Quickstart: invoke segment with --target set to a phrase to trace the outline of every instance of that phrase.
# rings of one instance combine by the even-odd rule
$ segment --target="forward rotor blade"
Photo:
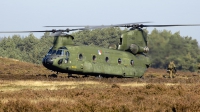
[[[52,32],[52,30],[47,30],[45,31],[0,31],[0,33],[25,33],[38,32]]]
[[[52,31],[51,36],[59,36],[63,33],[61,32],[55,32],[53,33]]]
[[[89,27],[100,26],[98,25],[75,25],[71,26],[43,26],[46,27]]]
[[[0,31],[0,33],[25,33],[38,32],[54,32],[52,33],[59,32],[67,32],[79,30],[86,30],[89,28],[75,28],[77,29],[72,29],[58,30],[54,30],[56,29],[51,30],[47,30],[35,31]]]

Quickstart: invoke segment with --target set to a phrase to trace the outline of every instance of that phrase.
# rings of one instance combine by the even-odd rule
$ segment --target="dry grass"
[[[41,81],[25,80],[13,80],[15,81],[0,80],[0,87],[1,92],[6,92],[17,91],[25,89],[40,90],[50,90],[67,89],[71,89],[78,88],[80,89],[86,87],[94,88],[97,87],[104,87],[109,86],[105,83],[98,82],[92,81],[78,81],[80,82],[72,81],[67,81],[69,82],[61,81]]]
[[[48,74],[52,73],[41,65],[34,64],[30,63],[17,61],[13,59],[4,58],[0,57],[0,74],[4,76],[6,75],[8,76],[10,75],[16,77],[14,76],[23,75],[42,75]]]
[[[8,59],[0,58],[0,105],[0,111],[11,112],[39,111],[66,112],[82,112],[86,112],[90,111],[95,112],[103,111],[130,112],[136,111],[153,112],[158,112],[162,111],[171,112],[177,112],[181,111],[190,112],[200,111],[200,101],[198,100],[200,97],[200,78],[198,74],[187,72],[183,72],[179,71],[177,76],[173,79],[166,78],[162,76],[167,75],[165,70],[158,69],[154,69],[150,68],[145,75],[143,79],[132,78],[130,79],[108,78],[109,79],[83,78],[66,78],[56,77],[58,78],[50,77],[44,77],[47,75],[52,73],[40,65],[36,65],[24,62],[10,60]]]
[[[0,103],[1,105],[0,110],[5,111],[18,111],[16,110],[25,111],[126,111],[148,111],[146,112],[155,111],[200,111],[200,101],[196,100],[200,98],[200,84],[178,84],[174,85],[168,84],[143,84],[129,83],[125,85],[120,83],[112,84],[102,84],[98,82],[80,82],[76,85],[75,82],[65,82],[39,81],[34,84],[32,81],[23,81],[27,83],[25,84],[21,81],[13,81],[10,86],[11,89],[6,90],[6,85],[9,86],[8,82],[4,82],[1,87],[5,88],[5,91],[1,90],[0,99]],[[14,86],[18,86],[18,90],[11,90],[17,88]],[[70,88],[67,86],[74,86],[74,88]],[[50,88],[53,87],[53,89]]]

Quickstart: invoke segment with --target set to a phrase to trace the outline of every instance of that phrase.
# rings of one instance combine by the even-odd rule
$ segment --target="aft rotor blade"
[[[104,25],[98,26],[88,27],[91,29],[97,29],[102,28],[115,27],[132,27],[141,23],[150,23],[152,22],[138,22],[136,23],[128,23],[122,24],[108,25]],[[141,25],[142,25],[143,24],[141,24]]]
[[[152,23],[150,22],[135,22],[133,23],[128,23],[122,24],[108,25],[72,25],[58,26],[43,26],[46,27],[82,27],[86,28],[89,27],[87,28],[98,27],[114,27],[126,25],[134,24],[147,23]]]
[[[178,24],[164,25],[145,25],[141,24],[129,23],[125,23],[127,24],[123,24],[109,25],[105,25],[101,26],[91,27],[91,29],[105,28],[110,27],[123,27],[132,28],[130,27],[135,28],[152,27],[168,27],[183,26],[200,26],[200,24]]]
[[[130,26],[143,23],[152,23],[150,22],[137,22],[135,23],[130,23],[120,24],[112,25],[110,26],[117,27],[123,27]],[[107,26],[108,26],[108,25],[107,24]]]
[[[164,25],[145,25],[141,24],[140,27],[167,27],[180,26],[200,26],[200,24],[178,24]]]

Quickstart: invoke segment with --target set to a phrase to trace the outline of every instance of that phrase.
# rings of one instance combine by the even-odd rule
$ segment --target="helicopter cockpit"
[[[49,51],[43,59],[43,61],[42,61],[44,66],[48,67],[47,68],[51,66],[54,62],[53,61],[57,59],[58,59],[58,62],[55,63],[61,64],[63,61],[66,63],[68,62],[70,54],[67,48],[65,47],[61,47],[57,50],[52,48],[49,49]]]

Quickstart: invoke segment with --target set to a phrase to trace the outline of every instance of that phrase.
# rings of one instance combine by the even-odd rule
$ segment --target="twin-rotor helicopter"
[[[85,26],[45,26],[48,27],[69,27],[63,30],[58,30],[52,29],[54,30],[36,31],[9,31],[5,32],[1,31],[0,33],[16,33],[39,32],[51,32],[54,37],[53,45],[45,56],[42,60],[42,64],[48,69],[54,71],[62,73],[66,73],[70,76],[73,74],[83,75],[88,76],[93,75],[91,76],[114,77],[142,77],[147,69],[151,64],[148,54],[149,49],[147,45],[148,45],[147,34],[143,31],[142,27],[160,27],[183,26],[200,26],[199,24],[185,24],[163,25],[148,25],[140,24],[146,22],[138,22],[134,23],[130,23],[111,25],[107,25]],[[118,45],[111,45],[106,48],[90,46],[79,46],[75,45],[73,41],[75,37],[67,33],[72,31],[83,30],[89,30],[103,28],[107,28],[109,27],[122,27],[129,28],[129,31],[121,35]],[[79,28],[71,28],[73,27],[81,27]],[[137,32],[137,35],[132,35]],[[136,38],[140,38],[139,40]]]

